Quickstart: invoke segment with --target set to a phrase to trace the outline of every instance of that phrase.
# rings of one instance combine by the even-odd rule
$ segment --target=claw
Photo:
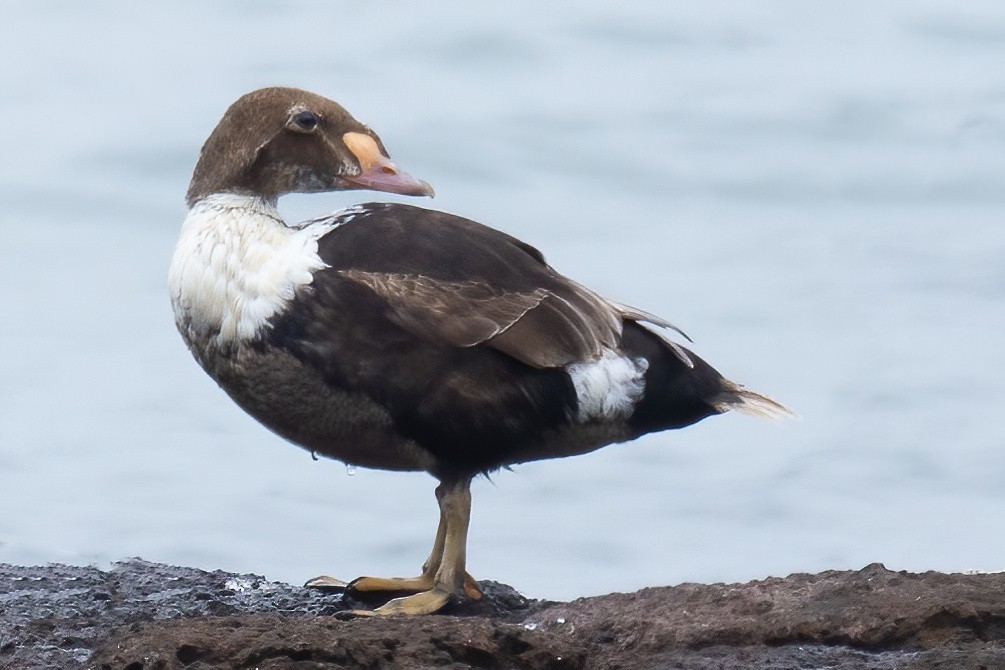
[[[344,588],[360,593],[373,592],[410,592],[417,593],[430,590],[435,587],[435,578],[431,575],[424,574],[413,578],[396,578],[360,577],[349,582]],[[465,573],[463,590],[465,595],[473,600],[480,600],[483,596],[474,578],[469,574]],[[313,587],[316,580],[311,580],[308,585]],[[327,584],[317,584],[321,587],[327,587]]]
[[[482,599],[483,595],[473,577],[469,574],[465,572],[464,591],[467,597],[477,601]]]
[[[327,589],[336,590],[346,590],[350,585],[343,581],[326,575],[322,575],[307,581],[304,585],[307,588]]]
[[[394,599],[370,612],[364,612],[356,611],[356,613],[365,616],[421,615],[435,613],[447,605],[451,599],[451,594],[439,587],[408,596]]]
[[[434,581],[431,575],[422,575],[414,578],[384,578],[364,576],[353,580],[348,584],[347,588],[356,592],[410,592],[415,593],[433,589]]]

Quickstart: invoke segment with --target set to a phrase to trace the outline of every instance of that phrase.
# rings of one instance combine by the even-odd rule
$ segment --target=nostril
[[[395,175],[397,174],[397,170],[393,167],[389,166],[384,166],[380,169],[382,173],[391,175]]]

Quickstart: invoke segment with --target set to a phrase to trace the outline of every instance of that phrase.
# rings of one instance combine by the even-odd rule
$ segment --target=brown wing
[[[460,347],[486,344],[527,364],[539,368],[559,367],[575,361],[599,357],[604,349],[619,346],[622,325],[621,315],[604,299],[581,286],[556,274],[552,278],[552,288],[538,288],[521,291],[507,290],[480,280],[450,281],[414,274],[405,274],[347,269],[338,271],[339,275],[369,288],[384,299],[390,308],[392,319],[405,329],[420,337]]]

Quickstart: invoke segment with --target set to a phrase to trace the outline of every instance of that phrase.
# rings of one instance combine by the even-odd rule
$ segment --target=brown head
[[[358,189],[370,189],[409,195],[434,195],[428,184],[401,171],[392,163],[379,137],[335,102],[312,93],[294,88],[272,87],[245,94],[230,106],[203,146],[186,197],[189,206],[211,193],[227,192],[259,195],[273,201],[283,194]]]

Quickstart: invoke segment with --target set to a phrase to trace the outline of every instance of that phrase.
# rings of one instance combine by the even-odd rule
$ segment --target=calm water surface
[[[184,212],[183,195],[200,145],[231,100],[264,84],[297,85],[336,98],[379,132],[398,164],[437,187],[435,206],[493,224],[542,248],[556,267],[611,297],[666,316],[690,333],[696,350],[730,376],[789,403],[803,418],[783,425],[730,416],[572,459],[525,465],[476,483],[469,560],[474,575],[509,582],[531,595],[559,598],[692,580],[728,581],[881,562],[898,569],[1005,570],[1005,386],[1005,8],[1000,2],[819,3],[421,3],[174,3],[155,9],[129,2],[39,2],[7,7],[0,31],[0,141],[0,562],[104,564],[127,556],[256,573],[297,583],[317,574],[411,574],[425,557],[436,523],[431,477],[356,471],[288,446],[243,415],[196,366],[174,330],[166,290],[166,269]],[[289,197],[280,205],[293,219],[317,215],[373,195]]]

